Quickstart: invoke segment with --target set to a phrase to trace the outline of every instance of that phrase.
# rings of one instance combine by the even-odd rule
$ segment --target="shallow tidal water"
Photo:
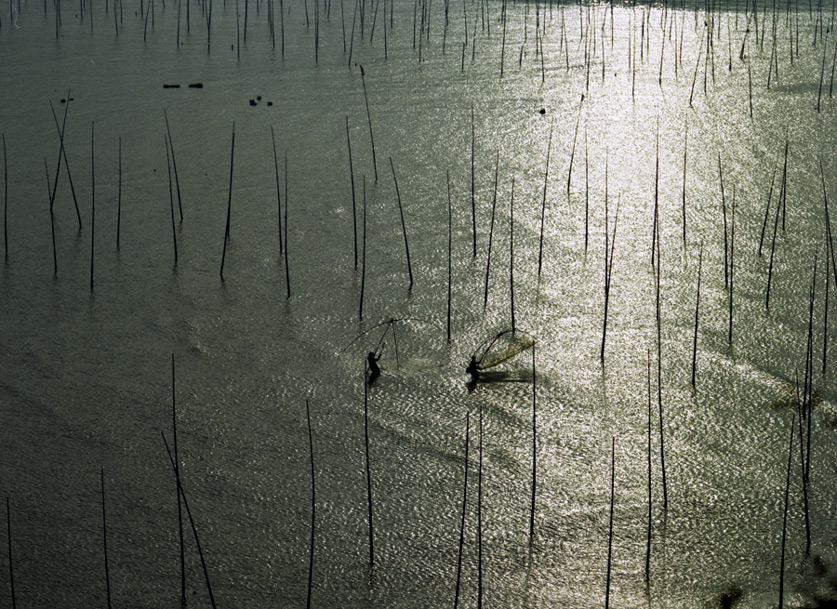
[[[246,608],[302,606],[323,607],[427,608],[454,604],[466,607],[616,607],[778,607],[790,430],[795,420],[784,552],[784,605],[804,608],[837,597],[834,346],[835,283],[823,195],[837,197],[837,101],[833,100],[834,8],[830,3],[757,5],[748,2],[647,4],[478,2],[445,3],[288,1],[190,4],[171,2],[63,4],[59,5],[10,1],[0,15],[0,130],[4,137],[4,260],[0,271],[0,492],[10,509],[0,561],[0,603],[35,608],[105,605],[108,579],[114,607],[176,607],[181,601],[177,484],[160,432],[172,446],[172,399],[176,406],[178,463],[212,589],[211,599],[194,536],[184,515],[186,605]],[[472,352],[512,324],[535,339],[535,347],[503,363],[472,389],[464,370]],[[799,423],[796,397],[804,392],[810,334],[812,414]],[[378,349],[383,375],[365,392],[365,354]],[[371,486],[374,566],[370,567],[366,431]],[[103,543],[102,470],[106,496],[107,574]],[[610,554],[612,445],[615,468]],[[312,453],[315,508],[312,562]],[[803,489],[802,454],[811,469]]]

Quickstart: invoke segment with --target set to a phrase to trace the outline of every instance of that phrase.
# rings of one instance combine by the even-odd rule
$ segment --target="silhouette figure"
[[[381,371],[377,363],[381,356],[380,355],[376,356],[374,352],[369,352],[367,356],[367,360],[369,372],[369,377],[368,384],[371,386],[381,373]]]
[[[465,370],[467,372],[471,375],[472,381],[476,381],[479,377],[479,372],[476,361],[475,356],[472,355],[469,363]]]

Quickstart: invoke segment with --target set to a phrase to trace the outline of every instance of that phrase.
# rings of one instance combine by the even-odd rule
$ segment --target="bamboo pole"
[[[695,316],[692,361],[692,370],[691,383],[694,389],[696,378],[696,368],[697,346],[699,314],[700,296],[700,288],[702,268],[703,241],[701,243],[699,258],[698,279],[697,283],[696,296]]]
[[[446,333],[448,344],[451,340],[451,321],[452,299],[452,209],[450,189],[450,182],[449,171],[446,171],[447,190],[448,224],[448,259],[447,305],[447,335]]]
[[[105,494],[104,469],[102,466],[101,471],[101,491],[102,513],[103,538],[104,558],[105,570],[106,588],[107,608],[111,609],[112,605],[111,600],[111,591],[109,565],[107,539],[107,524],[106,513]]]
[[[116,245],[118,251],[120,247],[121,219],[122,197],[122,151],[121,136],[120,134],[118,144],[118,194],[117,217],[117,226]]]
[[[363,185],[363,202],[362,241],[361,264],[361,285],[359,311],[359,319],[363,320],[363,309],[365,285],[366,265],[366,252],[367,230],[367,222],[366,218],[367,214],[366,195],[366,178],[364,174],[362,181]]]
[[[515,318],[514,295],[514,277],[513,273],[514,263],[514,233],[513,229],[514,225],[514,189],[515,181],[513,176],[511,188],[510,213],[510,260],[509,271],[510,293],[510,306],[512,331],[513,335],[516,329]]]
[[[771,288],[773,269],[773,265],[775,253],[776,238],[781,207],[781,201],[777,201],[776,215],[774,219],[774,227],[771,246],[771,252],[769,261],[768,278],[765,301],[765,309],[769,312],[770,287]]]
[[[728,338],[728,344],[732,347],[733,323],[733,294],[734,272],[734,254],[735,232],[735,185],[733,185],[732,210],[729,261],[730,266],[729,273],[729,315]]]
[[[793,416],[791,427],[790,442],[788,460],[784,507],[781,548],[780,570],[779,581],[779,601],[778,605],[779,609],[783,609],[784,580],[785,550],[787,523],[788,505],[790,481],[791,460],[792,452],[794,429],[795,419],[795,415]]]
[[[168,138],[168,147],[170,151],[174,173],[180,218],[181,223],[183,220],[183,215],[181,193],[178,174],[176,164],[176,160],[173,145],[173,143],[166,111],[164,109],[164,118],[165,120]]]
[[[94,292],[94,257],[95,235],[95,163],[94,126],[94,122],[91,122],[91,245],[90,268],[90,292]],[[91,15],[91,24],[92,22],[92,13]]]
[[[605,263],[605,287],[604,302],[602,338],[600,354],[600,360],[603,366],[604,362],[609,299],[612,273],[613,259],[613,254],[615,247],[615,239],[618,222],[618,217],[621,198],[617,201],[617,209],[614,222],[613,235],[610,246],[610,251],[608,255],[608,247],[606,242]],[[606,236],[608,231],[607,222],[607,211],[606,214]]]
[[[393,164],[392,157],[389,158],[394,183],[396,191],[398,204],[403,235],[404,239],[406,256],[409,278],[409,289],[412,289],[413,283],[413,277],[408,243],[406,226],[404,216],[402,203]]]
[[[50,203],[49,211],[50,215],[51,227],[52,244],[54,267],[54,277],[57,277],[57,273],[58,269],[57,264],[57,253],[55,233],[54,211],[53,206],[54,199],[51,189],[50,191],[49,175],[46,158],[44,156],[44,164],[46,176],[46,181]]]
[[[8,204],[8,174],[7,153],[6,149],[5,132],[2,135],[3,154],[4,166],[4,248],[6,261],[8,261],[9,256],[8,241],[7,218]]]
[[[168,138],[164,136],[166,150],[167,164],[168,180],[170,199],[170,209],[172,233],[174,252],[174,265],[177,266],[178,260],[178,253],[176,231],[174,216],[172,183],[171,168],[169,156],[170,152],[170,142]]]
[[[491,257],[494,225],[497,197],[497,196],[499,161],[499,150],[496,159],[495,168],[494,191],[490,224],[488,248],[486,266],[484,300],[484,309],[487,308],[489,277]]]
[[[532,370],[533,374],[532,385],[532,472],[530,513],[529,542],[530,546],[532,545],[534,536],[535,510],[537,483],[537,413],[536,397],[537,395],[536,370],[535,345],[533,341],[532,348]]]
[[[479,420],[479,447],[478,470],[477,513],[477,542],[478,546],[477,551],[477,609],[482,609],[483,593],[483,577],[482,558],[483,554],[482,533],[482,491],[483,469],[483,414],[482,403],[478,405]]]
[[[351,184],[352,203],[353,225],[354,260],[354,268],[357,269],[358,259],[357,221],[357,219],[355,185],[351,144],[349,132],[348,114],[345,118],[346,126],[346,132]]]
[[[366,371],[364,371],[364,422],[365,444],[365,466],[369,532],[369,565],[374,566],[374,545],[373,514],[372,491],[370,465],[369,434],[368,419],[368,384],[366,381]]]
[[[230,237],[231,206],[233,178],[234,158],[235,126],[233,121],[232,131],[230,173],[227,213],[222,258],[220,270],[220,276],[223,281],[223,273],[226,253],[227,243]]]
[[[610,600],[610,588],[611,576],[612,554],[613,532],[614,510],[615,488],[615,435],[612,439],[611,478],[610,509],[608,544],[607,567],[606,589],[605,604],[605,609],[608,609]]]
[[[657,257],[658,261],[657,268],[656,294],[657,364],[657,389],[660,429],[661,459],[661,470],[664,500],[662,509],[667,510],[667,490],[666,475],[664,453],[664,433],[661,380],[662,361],[661,344],[661,316],[660,312],[661,302],[661,269],[662,263],[660,255],[660,240],[657,241]]]
[[[70,100],[70,90],[68,90],[67,99],[62,125],[63,126],[59,127],[56,114],[50,100],[50,106],[56,127],[59,133],[60,142],[59,155],[56,172],[55,182],[52,188],[51,205],[52,207],[57,189],[58,178],[60,173],[60,168],[62,157],[67,172],[76,211],[79,231],[81,230],[82,226],[81,216],[73,183],[64,145],[64,141],[66,126],[66,121]]]
[[[212,608],[216,609],[216,604],[214,598],[208,573],[208,570],[202,548],[199,538],[197,528],[190,510],[183,486],[182,486],[179,475],[166,439],[164,434],[161,430],[161,434],[171,463],[176,472],[178,483],[179,494],[182,499],[189,519],[205,578]]]
[[[173,352],[171,358],[172,392],[172,431],[174,455],[174,466],[176,482],[177,507],[178,517],[178,530],[180,561],[181,589],[181,607],[186,607],[186,584],[185,561],[185,548],[183,532],[183,520],[182,516],[183,500],[180,491],[181,486],[180,479],[180,465],[178,449],[177,418],[176,404],[175,365],[175,357]]]
[[[651,371],[650,348],[647,351],[647,376],[648,398],[647,452],[647,490],[648,508],[647,531],[646,553],[644,577],[647,586],[650,580],[650,562],[652,530],[652,422],[652,407],[651,384]]]
[[[470,413],[466,411],[465,448],[463,495],[460,528],[455,586],[454,609],[457,609],[459,604],[461,576],[464,541],[465,523],[467,507],[468,473],[469,433],[469,417]]]
[[[271,134],[274,163],[276,189],[277,195],[277,212],[278,226],[279,248],[279,253],[280,255],[284,252],[282,228],[282,211],[278,164],[278,159],[275,142],[275,135],[273,125],[271,125]]]
[[[378,178],[375,148],[369,105],[367,91],[365,83],[365,71],[362,65],[360,65],[364,95],[367,114],[372,150],[374,172],[375,176],[375,182],[377,183]]]
[[[549,165],[551,150],[551,146],[554,124],[554,117],[551,123],[546,160],[546,164],[543,191],[542,206],[541,212],[540,227],[539,249],[538,260],[538,278],[540,278],[542,265],[544,228],[547,193],[547,187],[549,171]]]
[[[311,471],[311,529],[309,559],[309,567],[306,608],[310,609],[311,605],[314,562],[314,554],[316,523],[316,502],[315,469],[313,439],[309,403],[306,398],[306,409]]]
[[[767,203],[765,207],[765,211],[759,245],[758,255],[761,257],[763,243],[769,212],[775,180],[776,173],[778,166],[778,158],[774,164],[773,174],[772,174]]]
[[[726,206],[723,173],[722,169],[720,151],[718,153],[718,166],[722,204],[723,223],[724,235],[724,272],[725,288],[729,288],[729,266],[728,253],[729,249],[728,240],[728,227]]]
[[[284,219],[284,255],[285,267],[286,289],[286,298],[290,299],[291,295],[291,291],[289,273],[289,260],[288,219],[288,210],[289,206],[288,187],[287,151],[284,155],[284,190],[285,196]]]
[[[8,496],[6,499],[7,523],[7,531],[9,567],[9,574],[10,588],[12,603],[12,609],[16,609],[16,598],[14,580],[13,564],[12,541],[12,534],[10,510],[10,500]]]
[[[569,201],[570,196],[571,182],[572,172],[576,146],[578,131],[581,115],[581,102],[579,105],[579,113],[577,119],[574,136],[570,159],[568,174],[567,187],[567,196]],[[587,232],[585,229],[585,236]],[[584,98],[582,97],[582,103]],[[585,252],[586,250],[586,244],[585,246]]]
[[[475,200],[475,135],[474,112],[474,106],[472,101],[471,106],[471,195],[472,229],[473,259],[475,259],[477,255],[477,242],[476,223]]]

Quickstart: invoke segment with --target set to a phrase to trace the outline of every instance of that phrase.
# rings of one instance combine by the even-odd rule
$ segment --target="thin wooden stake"
[[[12,600],[12,609],[16,609],[16,598],[14,582],[13,562],[12,543],[12,535],[10,511],[10,500],[8,496],[6,499],[7,517],[7,534],[8,546],[9,568],[10,588]]]
[[[369,537],[369,562],[370,566],[374,566],[374,548],[373,543],[374,539],[373,518],[372,488],[371,483],[370,461],[369,440],[368,413],[368,384],[366,381],[366,369],[364,372],[364,421],[365,443],[365,465],[368,513]]]
[[[280,187],[279,180],[278,159],[275,142],[275,136],[273,126],[271,124],[271,133],[274,162],[276,188],[277,196],[277,211],[278,227],[279,249],[280,256],[284,251],[282,227],[282,211]]]
[[[452,298],[452,209],[450,189],[450,182],[449,171],[446,171],[447,189],[448,217],[448,271],[447,294],[447,341],[451,342],[451,320]]]
[[[95,158],[94,133],[94,122],[91,122],[91,246],[90,269],[90,288],[91,294],[94,290],[94,256],[95,234],[95,166],[94,162]],[[92,12],[91,14],[91,24],[92,22]]]
[[[5,132],[2,135],[4,165],[4,242],[5,258],[7,261],[9,256],[8,251],[8,238],[7,221],[8,199],[8,176],[7,155],[5,137]]]
[[[464,545],[465,519],[466,518],[467,504],[468,472],[469,436],[469,417],[470,413],[466,411],[465,447],[464,470],[463,496],[461,517],[456,576],[455,594],[454,603],[454,609],[457,609],[459,604],[461,575],[463,549]]]
[[[654,189],[654,206],[652,226],[651,262],[652,268],[655,264],[656,244],[658,240],[659,201],[658,193],[659,177],[659,125],[657,125],[656,144],[655,178]]]
[[[496,157],[495,170],[494,191],[490,224],[489,237],[486,267],[484,301],[484,310],[487,306],[490,264],[491,258],[494,224],[497,199],[498,173],[499,166],[499,150]]]
[[[118,251],[120,247],[121,219],[122,185],[122,156],[121,135],[119,136],[118,153],[118,195],[117,218],[117,224],[116,245]]]
[[[477,553],[477,609],[482,609],[483,589],[482,548],[482,489],[483,467],[483,418],[482,403],[478,405],[479,420],[479,448],[478,471],[477,512],[477,542],[478,546]]]
[[[288,210],[289,206],[288,183],[287,152],[284,153],[284,190],[285,196],[284,219],[284,253],[285,267],[286,289],[286,298],[290,299],[291,295],[291,291],[289,273],[289,256],[288,252],[289,248],[288,231]]]
[[[771,288],[773,269],[773,265],[775,253],[776,238],[778,226],[779,217],[781,209],[781,201],[777,201],[776,215],[774,221],[774,229],[772,238],[770,260],[769,258],[768,278],[765,301],[765,309],[769,311],[770,288]]]
[[[652,440],[651,436],[652,424],[651,371],[650,348],[647,352],[647,374],[648,396],[648,419],[647,434],[648,438],[647,451],[647,486],[648,508],[647,533],[645,568],[645,581],[647,586],[650,580],[650,561],[651,549],[652,527]]]
[[[176,160],[173,147],[173,143],[166,112],[164,109],[164,115],[168,137],[168,144],[171,154],[171,156],[174,173],[180,218],[181,223],[183,220],[181,193],[178,174],[176,166]]]
[[[698,279],[697,284],[696,297],[695,316],[692,361],[692,369],[691,384],[695,388],[696,374],[697,341],[698,335],[699,309],[700,301],[700,288],[702,269],[702,264],[703,242],[701,243],[699,258]]]
[[[609,608],[612,553],[613,531],[614,510],[615,488],[615,436],[612,436],[612,443],[611,476],[610,511],[609,525],[608,546],[607,569],[605,604],[605,609]]]
[[[728,227],[726,207],[724,185],[723,175],[720,152],[718,152],[718,165],[722,203],[723,224],[724,232],[724,272],[725,288],[729,288],[729,266],[728,253],[729,249],[728,240]]]
[[[753,107],[752,84],[752,80],[751,67],[748,62],[748,79],[749,101],[749,114],[752,119],[753,116]]]
[[[66,121],[70,100],[70,90],[68,90],[67,99],[62,125],[63,126],[59,127],[56,114],[50,100],[50,106],[56,127],[59,133],[60,142],[59,155],[56,172],[55,182],[52,188],[51,203],[52,207],[57,190],[58,177],[60,173],[60,168],[62,157],[66,168],[77,215],[78,229],[80,231],[82,227],[81,216],[73,183],[64,145],[64,138],[66,126]]]
[[[511,318],[512,332],[514,335],[516,328],[515,319],[514,296],[514,277],[513,273],[514,263],[514,233],[513,229],[514,225],[514,189],[515,181],[512,177],[510,208],[510,260],[509,271],[510,293],[510,302]]]
[[[223,280],[223,274],[227,244],[230,237],[231,206],[233,178],[234,160],[235,125],[233,121],[232,131],[231,152],[230,175],[229,186],[228,203],[224,241],[220,273],[221,280]]]
[[[359,311],[359,319],[363,320],[363,309],[365,285],[366,265],[366,252],[367,230],[367,223],[366,218],[367,214],[366,197],[366,178],[364,174],[362,182],[363,184],[363,202],[362,241],[361,264],[361,285]]]
[[[102,506],[103,542],[104,554],[105,572],[107,599],[107,605],[108,609],[111,609],[112,605],[111,600],[111,592],[108,555],[107,536],[107,528],[105,496],[104,469],[102,466],[101,471],[101,496]]]
[[[554,124],[554,118],[551,123],[548,145],[544,182],[542,204],[540,227],[539,252],[538,257],[538,278],[540,278],[542,265],[544,228],[547,193],[547,186],[549,171],[549,165],[551,150],[551,146]]]
[[[788,460],[785,497],[783,519],[780,566],[779,585],[779,609],[783,609],[784,577],[785,555],[785,549],[787,522],[788,506],[790,479],[791,462],[795,421],[795,415],[793,416],[791,427],[790,442]]]
[[[683,164],[682,202],[683,237],[683,242],[684,250],[685,252],[687,241],[687,230],[686,207],[686,184],[687,162],[688,138],[688,121],[685,121],[684,149]]]
[[[729,257],[730,261],[729,278],[729,317],[728,338],[728,342],[730,346],[732,345],[733,323],[733,289],[734,267],[734,248],[735,226],[735,187],[733,184],[732,212],[730,244],[730,253]]]
[[[536,372],[535,345],[533,341],[532,348],[532,371],[533,375],[532,384],[532,469],[531,495],[530,516],[529,539],[530,547],[533,542],[534,535],[535,509],[537,482],[537,412],[536,397],[537,393]]]
[[[176,491],[177,496],[178,518],[178,527],[180,558],[181,584],[181,607],[186,607],[186,585],[185,562],[185,549],[183,531],[183,520],[182,516],[183,498],[180,492],[181,487],[180,478],[180,465],[178,453],[176,402],[175,367],[175,357],[173,352],[171,358],[172,388],[172,428],[174,455],[174,467],[177,486]]]
[[[573,144],[571,152],[568,174],[567,187],[567,196],[569,201],[571,185],[571,179],[577,138],[581,115],[581,102],[579,108],[579,112],[575,129]],[[582,103],[583,101],[583,95],[582,97]]]
[[[164,137],[166,149],[167,165],[168,179],[170,199],[170,211],[172,231],[174,254],[174,265],[177,266],[178,260],[178,253],[176,231],[173,204],[173,196],[172,181],[171,168],[169,156],[170,152],[170,140],[166,137]]]
[[[314,552],[316,525],[316,502],[315,469],[313,439],[309,403],[306,398],[306,409],[311,471],[311,529],[309,559],[309,570],[306,608],[310,609],[311,605],[314,562]]]
[[[615,247],[615,239],[618,222],[619,209],[621,201],[621,196],[618,200],[616,214],[614,222],[613,235],[610,246],[610,253],[606,252],[608,248],[606,243],[605,262],[605,292],[603,318],[603,328],[600,355],[600,360],[603,365],[604,361],[609,299],[613,262],[613,254]],[[606,235],[608,229],[606,225]]]
[[[197,528],[190,510],[183,486],[181,484],[179,475],[166,439],[164,434],[161,430],[161,434],[171,463],[176,472],[180,497],[181,497],[189,519],[205,578],[212,608],[216,609],[216,604],[214,598],[208,573],[208,569],[206,564],[198,534]]]
[[[49,208],[51,225],[52,243],[54,266],[54,277],[57,277],[57,253],[55,233],[54,211],[53,208],[54,197],[50,189],[48,168],[46,159],[44,156],[44,164],[46,176],[46,181],[50,202],[50,206]]]
[[[346,131],[350,173],[352,201],[353,225],[354,261],[354,268],[357,269],[358,259],[357,217],[355,186],[353,164],[349,131],[348,114],[345,118],[346,126]]]
[[[477,241],[476,224],[475,201],[475,136],[474,113],[473,101],[471,107],[471,191],[472,233],[473,255],[475,259],[477,255]]]
[[[372,129],[371,116],[369,107],[367,91],[365,83],[365,71],[362,65],[360,65],[361,70],[362,82],[367,113],[371,144],[372,148],[373,164],[375,176],[375,182],[377,183],[378,178],[375,148],[373,133]]]
[[[664,454],[664,434],[661,381],[662,360],[661,345],[661,318],[660,311],[661,299],[660,295],[661,289],[661,269],[662,263],[659,252],[660,246],[660,242],[658,239],[657,244],[658,252],[657,256],[658,260],[657,271],[656,294],[657,340],[657,389],[660,427],[661,459],[661,469],[664,501],[662,509],[667,510],[667,489]]]
[[[763,243],[769,212],[775,180],[776,173],[778,165],[778,158],[774,164],[769,191],[767,205],[766,203],[765,211],[761,233],[758,253],[759,257],[761,256]]]
[[[404,238],[406,256],[409,278],[409,289],[412,289],[413,283],[413,277],[408,242],[407,237],[407,233],[400,193],[394,169],[394,165],[391,156],[389,159],[397,196],[403,236]]]

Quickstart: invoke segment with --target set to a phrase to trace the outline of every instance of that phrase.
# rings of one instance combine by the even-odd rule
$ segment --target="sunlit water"
[[[200,3],[180,7],[171,0],[145,20],[148,3],[63,5],[56,39],[56,6],[4,1],[0,34],[1,123],[8,164],[8,255],[0,273],[0,419],[2,426],[0,492],[10,500],[15,599],[20,607],[88,607],[106,602],[100,476],[104,467],[109,575],[114,606],[176,607],[181,599],[176,484],[160,433],[171,443],[172,353],[182,481],[197,527],[217,607],[300,607],[307,599],[311,526],[311,468],[305,404],[310,406],[316,488],[312,607],[438,607],[454,603],[464,480],[466,414],[471,428],[459,604],[478,606],[478,507],[482,518],[482,602],[485,607],[599,607],[607,595],[612,437],[616,464],[609,602],[615,607],[719,607],[725,594],[752,608],[778,605],[788,443],[798,384],[804,383],[814,261],[817,265],[812,340],[815,405],[811,424],[809,506],[812,557],[807,556],[798,428],[791,469],[784,588],[786,606],[807,606],[837,594],[833,355],[834,308],[825,322],[825,287],[833,291],[820,164],[829,196],[835,189],[832,5],[752,7],[744,2],[705,6],[506,4],[487,2],[450,3],[446,29],[444,3],[365,3],[363,25],[354,3],[309,4],[275,1],[275,47],[265,2],[251,3],[238,2],[240,46],[234,4],[214,2],[210,41]],[[515,327],[536,337],[534,391],[531,349],[500,366],[512,382],[481,383],[469,393],[464,367],[477,345],[512,324],[512,284]],[[370,568],[364,437],[364,356],[381,345],[383,374],[367,393],[375,566]],[[65,148],[83,225],[80,230],[63,162],[55,198],[55,260],[48,204],[61,146],[49,103],[61,122],[69,90]],[[211,606],[192,530],[185,524],[188,606]],[[164,110],[169,120],[183,215],[167,172]],[[447,342],[448,182],[452,212],[451,342]],[[651,553],[646,581],[649,401],[651,409]],[[613,247],[604,363],[601,358],[607,246]],[[657,267],[652,265],[655,201],[659,207],[659,350],[657,336]],[[529,536],[532,488],[533,400],[537,415],[534,537]],[[729,344],[729,289],[725,287],[724,206],[732,281],[733,329]],[[9,553],[0,551],[0,598],[10,607]],[[701,273],[695,389],[691,382],[698,269]],[[409,276],[393,172],[398,181],[414,283]],[[277,185],[288,255],[279,250]],[[667,507],[662,486],[660,404],[662,408]],[[220,278],[228,200],[231,204],[230,234]],[[121,137],[121,241],[116,247]],[[482,494],[478,494],[480,411],[482,415]],[[95,174],[94,288],[90,287]],[[765,306],[771,251],[773,256],[769,312]],[[775,215],[785,173],[785,209]],[[347,122],[356,189],[352,198]],[[357,221],[358,264],[355,268],[353,212]],[[472,159],[477,255],[472,226]],[[510,279],[512,183],[514,252]],[[367,228],[363,272],[364,180]]]

